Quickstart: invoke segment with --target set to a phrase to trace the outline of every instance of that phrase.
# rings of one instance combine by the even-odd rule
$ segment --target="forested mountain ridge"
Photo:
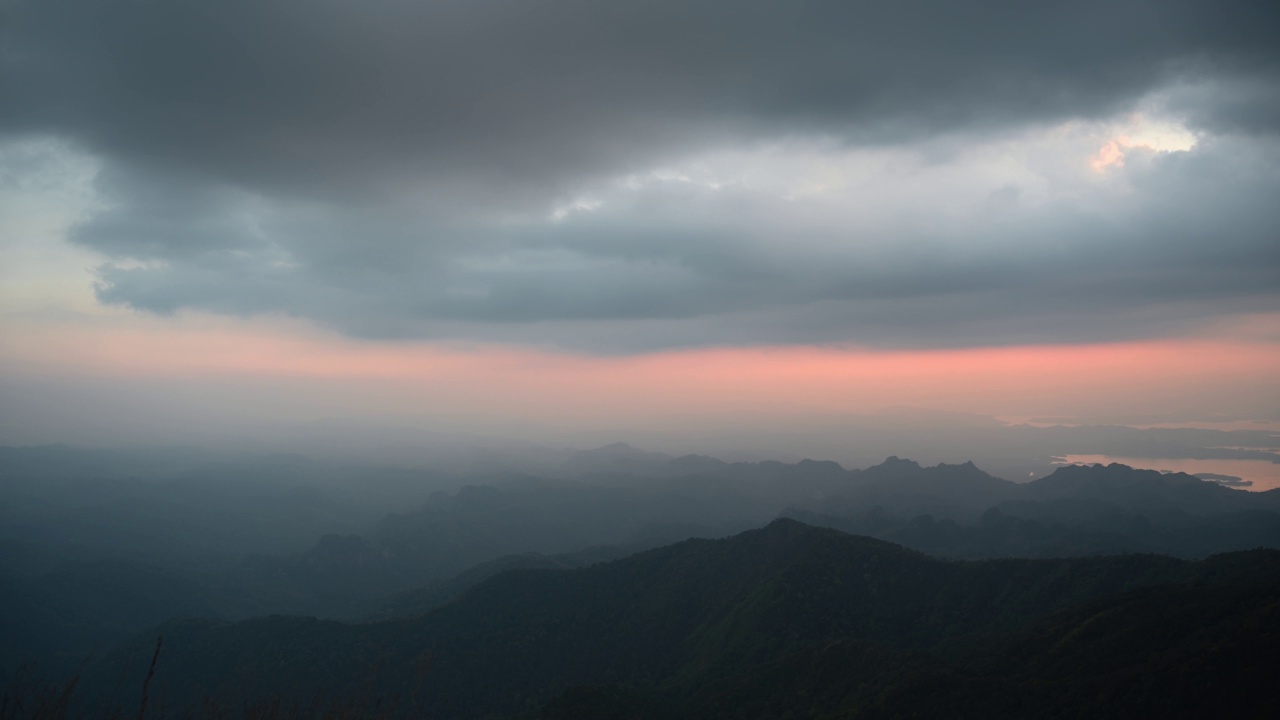
[[[1190,558],[1254,547],[1280,547],[1280,492],[1248,493],[1187,476],[1111,467],[1067,467],[1027,485],[1003,481],[968,463],[927,467],[897,457],[861,471],[817,461],[729,463],[703,456],[673,458],[614,446],[571,466],[576,479],[514,475],[466,480],[369,466],[335,468],[290,456],[200,465],[179,452],[152,457],[46,448],[0,452],[14,464],[0,468],[0,585],[6,593],[2,671],[34,659],[52,675],[69,670],[166,617],[189,616],[235,620],[274,614],[381,620],[422,615],[507,567],[579,568],[691,537],[715,538],[760,526],[781,515],[951,558],[1046,557],[1155,553]],[[346,507],[357,486],[371,493],[356,507]],[[373,518],[370,508],[380,505],[395,510]],[[246,546],[259,551],[236,556]]]
[[[757,688],[772,687],[782,693],[764,704],[779,702],[787,682],[799,681],[793,664],[836,664],[822,672],[837,672],[850,655],[886,658],[924,672],[885,679],[892,688],[934,675],[982,679],[976,686],[1032,683],[1053,669],[1064,637],[1078,637],[1082,622],[1109,611],[1138,613],[1154,597],[1182,598],[1147,617],[1177,620],[1188,612],[1212,615],[1223,625],[1206,641],[1244,642],[1250,635],[1242,627],[1274,632],[1280,552],[1260,551],[1189,562],[1154,556],[967,562],[940,561],[888,543],[783,520],[724,540],[692,540],[582,570],[515,569],[482,581],[455,601],[416,619],[357,625],[289,618],[267,618],[235,624],[181,623],[162,628],[166,648],[155,679],[173,707],[208,696],[235,703],[280,699],[298,703],[323,695],[334,700],[364,692],[397,699],[405,713],[437,717],[528,716],[573,687],[600,686],[630,687],[653,713],[677,717],[714,700],[723,710],[727,697],[753,698],[753,693],[707,696],[753,677]],[[154,634],[94,666],[86,688],[128,669],[140,683]],[[1094,666],[1061,681],[1064,694],[1105,680]],[[1016,650],[1028,671],[1003,681],[1001,657]],[[851,712],[862,695],[841,684],[835,708]],[[1083,659],[1108,642],[1105,633],[1080,646]],[[595,696],[587,691],[556,700],[547,711]],[[992,697],[973,697],[974,707],[991,709]],[[1184,654],[1198,647],[1193,637],[1179,646]],[[1031,693],[1010,696],[1019,703],[1033,702]],[[1215,603],[1235,607],[1233,613],[1215,612]],[[1160,587],[1143,595],[1126,592]]]
[[[912,493],[898,489],[900,484],[890,479],[851,487],[848,493],[830,499],[793,505],[782,514],[807,522],[890,540],[934,555],[961,558],[1024,557],[1061,557],[1123,553],[1156,553],[1191,558],[1256,547],[1280,547],[1280,491],[1244,492],[1180,473],[1162,473],[1114,464],[1107,466],[1062,466],[1049,476],[1021,485],[992,478],[988,481],[940,480],[940,474],[919,474]],[[963,505],[946,498],[964,497]]]
[[[452,493],[438,492],[418,509],[390,515],[366,536],[325,539],[303,555],[258,557],[244,563],[236,582],[269,591],[270,601],[232,611],[233,617],[280,611],[354,618],[371,611],[369,592],[352,592],[356,588],[388,594],[455,575],[474,565],[522,553],[564,554],[595,545],[651,546],[690,537],[718,537],[760,525],[779,515],[884,539],[937,555],[960,558],[1055,557],[1148,551],[1190,558],[1259,546],[1280,547],[1280,492],[1248,493],[1189,476],[1121,467],[1064,467],[1047,477],[1024,485],[995,478],[970,463],[926,467],[893,456],[880,465],[850,472],[832,463],[727,463],[700,457],[697,466],[717,469],[714,474],[637,477],[632,473],[572,481],[525,477],[493,484],[465,486]],[[659,468],[684,467],[685,457],[661,462]]]
[[[1020,485],[991,476],[969,463],[928,467],[894,457],[862,471],[846,471],[829,462],[733,464],[701,459],[698,464],[741,469],[742,475],[718,475],[603,478],[596,482],[520,478],[493,485],[463,487],[454,493],[437,493],[418,510],[390,515],[366,537],[327,538],[303,555],[256,558],[245,563],[235,580],[267,600],[230,613],[239,617],[276,611],[359,618],[388,603],[371,601],[372,595],[401,593],[414,586],[437,582],[475,565],[522,553],[564,554],[592,545],[652,546],[688,537],[717,537],[762,524],[780,515],[901,544],[934,555],[957,558],[1062,557],[1138,552],[1197,558],[1224,551],[1280,546],[1280,492],[1248,493],[1184,475],[1137,470],[1123,466],[1065,467],[1040,480]]]

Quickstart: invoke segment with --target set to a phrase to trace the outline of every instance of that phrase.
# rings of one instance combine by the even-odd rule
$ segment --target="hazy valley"
[[[894,457],[861,471],[817,461],[728,463],[704,455],[673,458],[620,444],[568,455],[552,475],[504,474],[485,479],[437,470],[320,462],[300,456],[211,457],[190,451],[103,452],[61,447],[3,449],[3,670],[27,703],[76,676],[79,685],[63,711],[77,717],[136,707],[144,683],[172,714],[209,713],[211,707],[277,707],[304,714],[340,707],[368,715],[371,701],[395,717],[773,717],[792,710],[801,718],[857,710],[870,716],[937,715],[954,706],[981,716],[1089,712],[1125,716],[1098,695],[1130,675],[1148,684],[1125,702],[1190,714],[1200,700],[1169,700],[1188,673],[1222,673],[1200,655],[1209,651],[1261,663],[1275,653],[1280,552],[1280,536],[1280,491],[1247,492],[1189,476],[1112,466],[1067,466],[1031,482],[1011,483],[966,463],[928,467]],[[1216,629],[1162,636],[1161,624],[1202,622]],[[1231,671],[1232,692],[1245,693],[1255,669]],[[1135,617],[1095,636],[1092,617]],[[143,682],[157,639],[165,638],[153,681]]]

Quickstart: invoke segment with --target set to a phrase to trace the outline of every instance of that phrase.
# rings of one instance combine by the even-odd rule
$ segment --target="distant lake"
[[[1209,473],[1238,477],[1254,484],[1239,489],[1254,491],[1262,491],[1280,488],[1280,464],[1262,460],[1162,459],[1150,459],[1100,455],[1065,455],[1058,464],[1104,464],[1118,463],[1136,468],[1156,470],[1166,472],[1181,472],[1190,474]]]

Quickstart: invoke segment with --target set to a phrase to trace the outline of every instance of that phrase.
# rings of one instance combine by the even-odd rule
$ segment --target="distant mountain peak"
[[[901,458],[895,455],[891,455],[877,467],[905,467],[920,468],[921,466],[916,461]]]
[[[803,467],[813,467],[836,468],[842,467],[837,462],[828,460],[816,460],[807,458],[799,461],[796,465]]]
[[[1134,508],[1175,508],[1194,514],[1240,509],[1252,506],[1256,498],[1249,494],[1226,487],[1219,483],[1183,473],[1165,473],[1157,470],[1137,469],[1118,463],[1106,464],[1060,466],[1051,474],[1026,485],[1030,497],[1040,499],[1071,497],[1081,498],[1086,497]]]
[[[1047,484],[1067,478],[1089,478],[1099,480],[1126,482],[1162,480],[1172,484],[1195,484],[1205,482],[1199,478],[1183,473],[1169,473],[1148,469],[1140,469],[1119,463],[1097,464],[1075,464],[1059,466],[1052,474],[1033,482]]]
[[[734,553],[746,553],[755,558],[754,562],[765,565],[772,563],[791,564],[796,558],[809,553],[796,549],[803,547],[814,548],[814,544],[836,543],[835,547],[854,548],[888,554],[892,557],[915,557],[919,554],[891,542],[863,535],[853,535],[831,528],[812,525],[790,517],[780,516],[763,527],[746,531],[719,541],[726,548],[732,548]],[[783,555],[779,555],[778,550],[788,548]]]
[[[765,532],[782,532],[813,531],[815,527],[800,521],[793,518],[783,516],[775,519],[768,523],[762,530]]]

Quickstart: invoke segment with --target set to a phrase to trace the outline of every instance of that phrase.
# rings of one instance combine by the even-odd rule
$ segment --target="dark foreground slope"
[[[482,582],[454,602],[416,619],[359,625],[278,616],[229,625],[190,620],[168,624],[151,692],[173,713],[203,707],[318,707],[354,699],[408,717],[765,717],[864,714],[871,717],[1001,716],[1106,714],[1113,708],[1188,711],[1229,690],[1237,706],[1261,708],[1269,701],[1247,685],[1279,659],[1280,553],[1259,550],[1190,562],[1155,556],[969,562],[943,562],[887,543],[782,520],[726,540],[693,540],[584,570],[512,570]],[[85,674],[82,707],[89,715],[136,704],[127,692],[110,699],[110,687],[141,688],[155,640],[154,634],[100,661]]]
[[[712,718],[841,717],[854,715],[860,718],[943,717],[997,718],[1276,717],[1280,700],[1273,691],[1273,669],[1280,658],[1280,590],[1275,576],[1223,575],[1224,566],[1261,571],[1274,566],[1275,558],[1249,552],[1199,563],[1194,581],[1137,589],[1088,601],[1050,614],[1009,635],[970,642],[951,653],[920,653],[847,638],[787,656],[740,676],[702,686],[685,698],[679,711],[687,717]],[[596,688],[574,688],[549,704],[546,718],[586,717]]]

